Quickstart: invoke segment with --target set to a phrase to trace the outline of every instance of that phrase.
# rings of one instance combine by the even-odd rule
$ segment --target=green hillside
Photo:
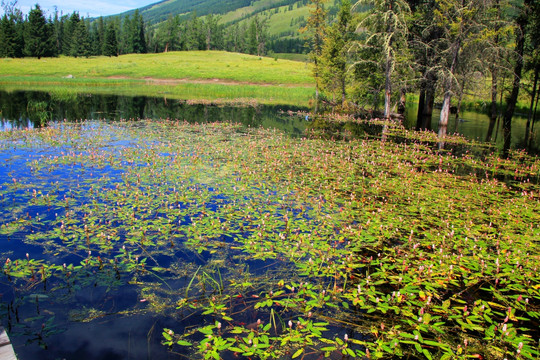
[[[257,1],[245,0],[231,0],[227,1],[215,0],[165,0],[160,2],[137,9],[147,23],[154,24],[166,20],[169,15],[182,15],[189,17],[194,13],[198,16],[204,16],[210,14],[221,15],[229,21],[233,21],[248,15],[282,6],[298,3],[307,3],[307,1],[289,0],[261,0]],[[133,14],[134,10],[119,15],[121,16]]]
[[[249,0],[231,0],[227,1],[215,0],[166,0],[138,9],[145,21],[152,24],[161,22],[167,19],[169,15],[173,15],[183,14],[188,15],[194,12],[199,16],[210,14],[223,14],[248,5],[252,2]],[[130,15],[135,11],[131,11],[120,15]]]
[[[254,17],[257,16],[266,22],[268,34],[269,48],[276,52],[291,52],[286,50],[280,51],[280,49],[289,49],[294,48],[294,52],[307,51],[303,48],[304,40],[298,29],[304,26],[309,15],[309,0],[232,0],[228,1],[212,0],[166,0],[138,9],[147,24],[155,28],[172,16],[179,16],[180,21],[187,21],[194,16],[202,17],[211,14],[219,16],[221,25],[226,29],[237,25],[247,27]],[[337,12],[341,0],[329,0],[327,5],[331,17]],[[120,17],[131,16],[135,11],[131,11],[119,15]]]

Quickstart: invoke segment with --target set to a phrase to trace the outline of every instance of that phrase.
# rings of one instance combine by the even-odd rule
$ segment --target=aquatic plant
[[[15,313],[36,293],[69,303],[83,289],[101,288],[112,294],[122,287],[137,289],[138,303],[114,313],[126,316],[151,313],[178,319],[178,328],[163,329],[163,345],[193,357],[218,359],[232,355],[255,358],[314,358],[325,356],[388,358],[408,356],[445,359],[488,358],[535,358],[539,356],[540,285],[538,240],[540,236],[539,159],[515,152],[512,160],[501,159],[492,150],[458,137],[446,139],[445,150],[440,150],[435,134],[411,132],[385,122],[337,118],[325,121],[343,122],[328,135],[322,125],[302,139],[293,139],[278,131],[247,128],[227,123],[189,124],[178,121],[150,120],[110,123],[91,121],[55,124],[45,129],[0,132],[3,170],[0,174],[0,240],[13,243],[2,256],[2,286],[10,296],[6,317],[12,325],[24,322]],[[99,304],[74,309],[72,318],[83,322],[110,315]],[[44,253],[20,254],[18,245],[42,249]],[[384,130],[363,132],[357,127]]]

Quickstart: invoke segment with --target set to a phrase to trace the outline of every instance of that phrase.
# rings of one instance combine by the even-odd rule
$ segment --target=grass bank
[[[65,57],[42,59],[4,59],[0,61],[0,87],[6,90],[40,90],[53,92],[80,93],[111,93],[127,95],[166,96],[172,98],[230,103],[235,102],[254,102],[264,104],[288,104],[307,105],[313,93],[313,86],[309,67],[304,63],[279,59],[259,57],[242,54],[212,51],[198,52],[176,52],[160,54],[126,55],[115,58],[103,57],[95,57],[86,59]]]

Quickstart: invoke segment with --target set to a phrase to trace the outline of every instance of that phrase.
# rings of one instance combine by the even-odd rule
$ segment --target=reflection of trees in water
[[[39,127],[47,122],[48,119],[52,116],[48,96],[46,93],[38,93],[33,96],[32,94],[22,93],[21,94],[0,92],[0,106],[1,114],[3,119],[9,119],[11,126],[20,127],[28,126],[30,119],[30,124],[35,127]]]
[[[198,104],[189,104],[183,101],[160,98],[86,94],[78,95],[62,95],[43,92],[32,92],[28,91],[10,92],[0,91],[0,109],[2,118],[15,127],[25,127],[29,125],[29,119],[34,128],[49,121],[76,121],[86,119],[105,119],[113,121],[145,118],[156,119],[167,119],[191,122],[231,122],[240,123],[244,126],[278,128],[294,135],[300,135],[304,133],[305,125],[300,118],[288,116],[282,113],[288,110],[299,110],[295,108],[279,106],[262,106],[252,107],[218,106]]]
[[[316,117],[308,124],[308,131],[312,136],[319,137],[326,139],[341,140],[359,139],[367,136],[376,137],[381,136],[383,130],[383,126],[379,124],[372,124],[368,122],[358,121],[329,121],[322,117]]]
[[[189,104],[183,101],[160,98],[86,94],[77,95],[27,91],[11,92],[0,91],[0,116],[13,127],[42,126],[48,121],[61,121],[65,119],[71,121],[86,119],[105,119],[113,121],[142,118],[179,120],[190,122],[233,122],[252,127],[278,128],[296,136],[303,135],[306,127],[314,128],[329,135],[336,134],[358,137],[364,134],[372,135],[379,129],[350,124],[346,125],[306,123],[303,118],[286,115],[287,110],[299,110],[293,108],[278,106],[239,107],[231,106],[217,106],[198,104]],[[485,139],[489,129],[489,117],[482,113],[467,111],[461,114],[462,118],[450,121],[448,127],[472,139]],[[519,147],[524,146],[525,118],[517,117],[513,120],[512,145]],[[415,108],[407,110],[404,126],[411,129],[416,125]],[[536,132],[533,136],[536,148],[539,137]],[[496,142],[503,140],[499,135]]]

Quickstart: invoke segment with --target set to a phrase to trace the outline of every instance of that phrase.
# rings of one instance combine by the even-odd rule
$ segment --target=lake
[[[303,110],[277,107],[230,107],[193,105],[171,100],[90,95],[66,98],[40,93],[1,94],[2,126],[0,148],[0,314],[20,360],[41,359],[104,359],[249,358],[320,358],[365,357],[368,351],[392,352],[397,357],[430,355],[434,358],[459,351],[487,356],[499,350],[499,339],[491,349],[494,325],[513,319],[503,346],[536,355],[537,323],[530,321],[539,304],[538,250],[539,222],[539,159],[520,154],[520,162],[505,161],[484,150],[479,158],[467,151],[456,155],[436,151],[436,139],[428,133],[415,134],[398,127],[384,130],[401,141],[380,141],[383,125],[353,124],[345,130],[353,134],[351,142],[332,140],[334,128],[323,138],[303,138],[306,129],[314,130],[317,122],[306,121]],[[474,346],[462,348],[464,333]]]

